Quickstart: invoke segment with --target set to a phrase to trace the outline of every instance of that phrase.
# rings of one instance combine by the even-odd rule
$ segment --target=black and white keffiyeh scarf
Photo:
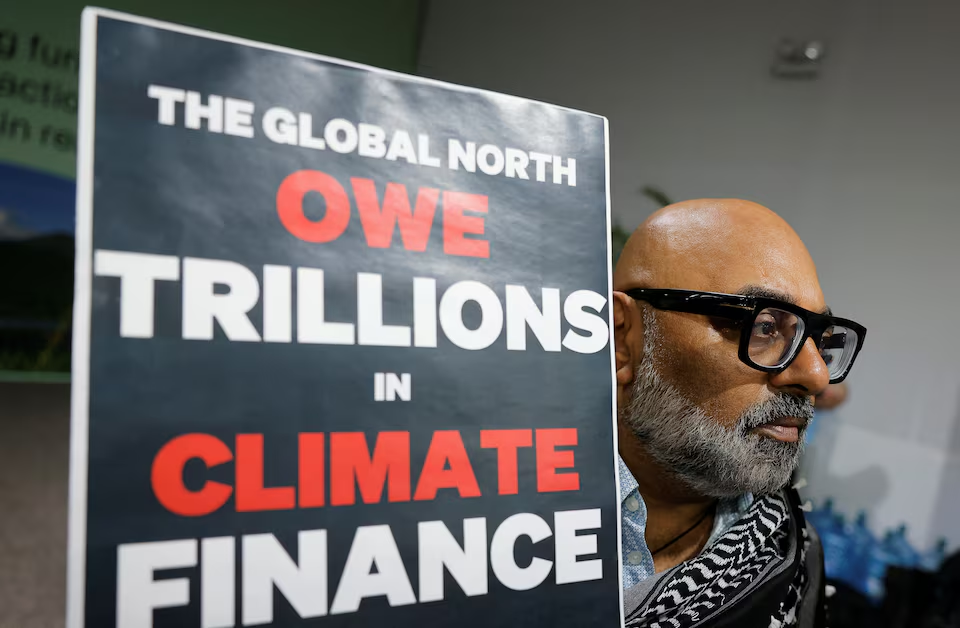
[[[643,586],[643,597],[626,618],[626,628],[683,628],[725,624],[717,620],[738,605],[741,610],[747,606],[739,603],[750,594],[751,625],[758,625],[755,613],[760,612],[764,628],[783,628],[796,625],[803,590],[806,582],[805,554],[809,543],[805,524],[797,506],[784,492],[757,498],[741,519],[701,554],[662,574],[653,585]]]

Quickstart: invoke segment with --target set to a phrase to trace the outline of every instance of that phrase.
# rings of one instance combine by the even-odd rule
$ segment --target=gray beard
[[[630,403],[620,412],[620,421],[643,443],[648,454],[676,479],[698,494],[719,498],[734,497],[748,492],[758,495],[776,492],[788,483],[802,453],[805,428],[800,428],[798,443],[783,442],[749,433],[751,429],[787,416],[806,419],[808,425],[813,416],[813,404],[806,398],[782,393],[749,408],[741,415],[733,428],[727,428],[683,396],[676,388],[663,381],[654,364],[659,335],[652,312],[645,310],[644,358],[635,375]]]

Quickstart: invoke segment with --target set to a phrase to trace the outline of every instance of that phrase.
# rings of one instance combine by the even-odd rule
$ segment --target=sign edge
[[[87,493],[88,460],[90,335],[92,280],[93,170],[97,25],[101,11],[87,6],[81,13],[81,34],[79,82],[75,260],[71,379],[71,420],[67,549],[67,579],[66,628],[82,628],[84,624]]]

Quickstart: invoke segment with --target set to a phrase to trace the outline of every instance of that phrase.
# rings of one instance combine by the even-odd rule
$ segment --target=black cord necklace
[[[716,508],[717,502],[715,502],[710,506],[708,507],[697,521],[689,528],[658,549],[651,552],[651,556],[655,555],[674,544],[699,526]]]

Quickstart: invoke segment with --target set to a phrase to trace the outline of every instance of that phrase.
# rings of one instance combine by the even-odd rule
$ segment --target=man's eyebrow
[[[741,288],[737,293],[744,296],[758,298],[765,298],[779,300],[793,305],[797,305],[796,299],[792,296],[783,292],[769,288],[757,285],[750,284]]]
[[[796,300],[792,295],[773,289],[762,286],[752,284],[748,284],[740,289],[737,293],[744,296],[758,298],[766,298],[778,300],[794,305],[798,305]],[[825,307],[819,312],[832,317],[832,311],[829,307]]]

